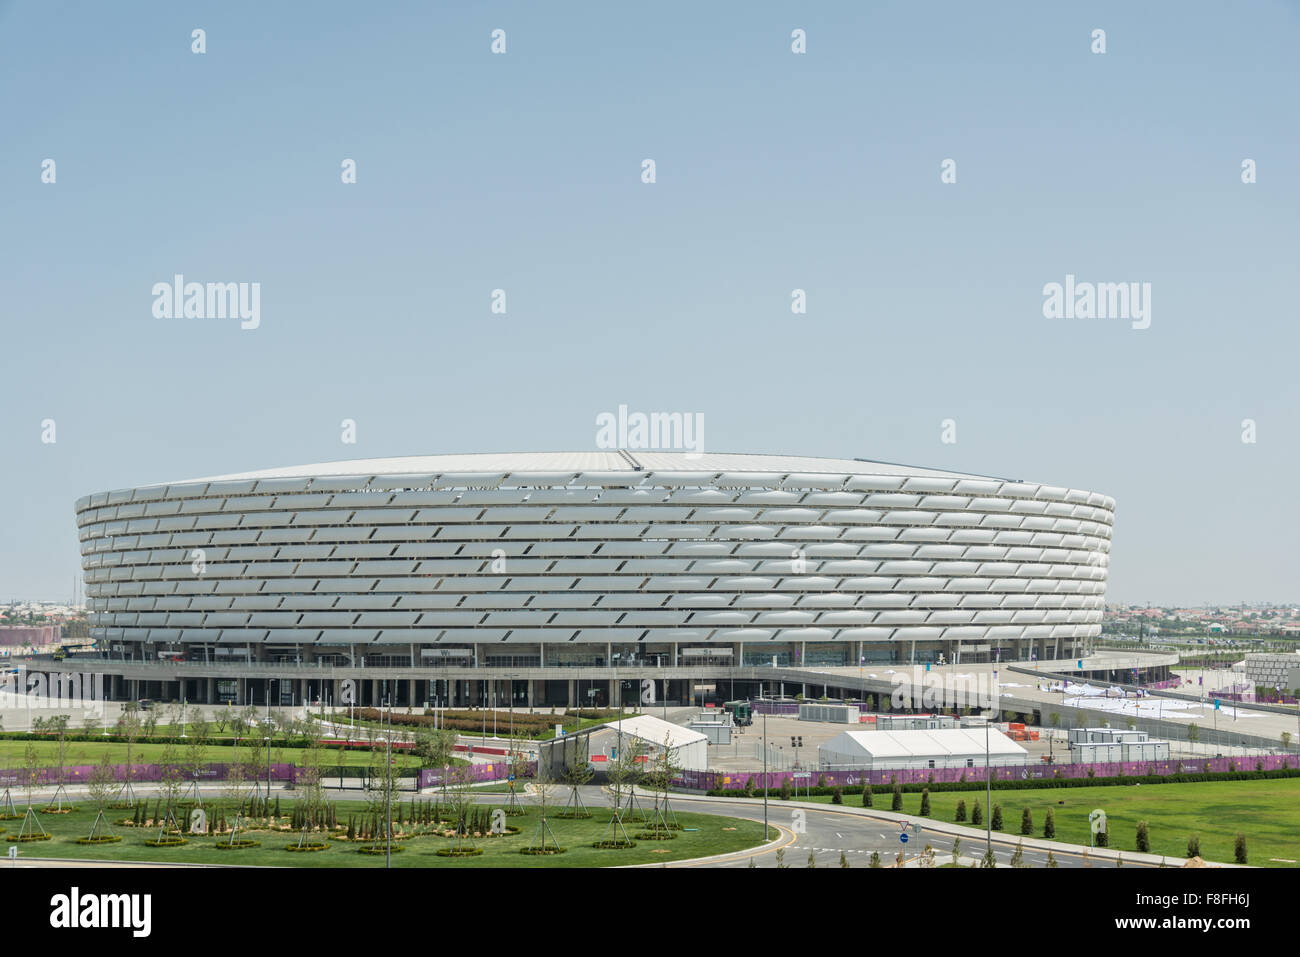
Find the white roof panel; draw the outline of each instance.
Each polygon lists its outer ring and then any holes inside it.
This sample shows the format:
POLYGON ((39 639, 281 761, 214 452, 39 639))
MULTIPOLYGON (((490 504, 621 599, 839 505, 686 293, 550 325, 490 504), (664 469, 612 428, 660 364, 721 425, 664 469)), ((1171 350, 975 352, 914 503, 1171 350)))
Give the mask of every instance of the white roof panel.
POLYGON ((675 476, 731 472, 791 474, 800 476, 851 475, 918 476, 968 478, 964 473, 861 460, 763 454, 717 453, 694 453, 634 450, 625 454, 615 450, 602 451, 493 453, 429 455, 366 459, 283 467, 188 480, 170 484, 189 484, 201 482, 331 476, 424 475, 451 473, 489 473, 666 472, 675 476))
MULTIPOLYGON (((876 758, 946 755, 967 755, 985 752, 985 729, 956 728, 952 729, 878 731, 853 730, 844 732, 827 741, 821 748, 838 754, 864 753, 876 758)), ((990 755, 1026 755, 1027 751, 998 730, 988 729, 988 748, 990 755)))

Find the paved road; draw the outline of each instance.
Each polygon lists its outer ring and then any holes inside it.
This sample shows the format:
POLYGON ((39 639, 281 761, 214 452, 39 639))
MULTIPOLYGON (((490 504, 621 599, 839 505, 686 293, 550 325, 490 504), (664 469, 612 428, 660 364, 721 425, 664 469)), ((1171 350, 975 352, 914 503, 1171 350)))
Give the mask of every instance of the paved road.
MULTIPOLYGON (((932 829, 924 819, 906 818, 921 825, 919 839, 910 831, 907 845, 900 842, 900 815, 869 816, 858 809, 820 805, 796 806, 778 799, 768 801, 768 824, 778 832, 778 838, 767 847, 717 860, 672 863, 666 866, 750 867, 777 867, 780 862, 790 867, 806 867, 811 853, 819 867, 838 866, 841 851, 851 867, 868 867, 873 852, 879 853, 882 865, 892 864, 901 848, 905 851, 905 866, 916 866, 916 858, 928 842, 934 849, 937 865, 951 863, 954 836, 932 829), (778 850, 784 850, 783 860, 778 860, 778 850)), ((761 822, 764 818, 762 802, 675 794, 670 797, 675 810, 720 815, 761 822)), ((612 805, 612 794, 604 787, 588 786, 582 788, 583 803, 598 813, 612 805)), ((983 836, 966 836, 961 839, 960 855, 962 864, 976 864, 985 851, 983 836)), ((994 836, 993 847, 998 866, 1009 867, 1017 842, 1014 835, 994 836)), ((1063 846, 1050 851, 1059 867, 1085 867, 1084 856, 1063 846)), ((1025 865, 1046 868, 1048 851, 1027 846, 1022 854, 1025 865)), ((500 804, 506 797, 500 792, 476 794, 478 803, 500 804)), ((330 799, 359 799, 361 791, 328 791, 330 799)), ((1096 867, 1115 867, 1115 862, 1094 857, 1089 863, 1096 867)), ((568 788, 556 788, 557 804, 567 800, 568 788)), ((1153 866, 1125 858, 1124 866, 1153 866)), ((49 866, 42 862, 30 860, 24 866, 49 866)), ((425 797, 436 797, 437 789, 426 789, 425 797)), ((33 796, 48 796, 48 789, 38 789, 33 796)), ((140 789, 142 795, 154 789, 145 784, 140 789)), ((531 793, 520 796, 532 804, 531 793)), ((110 864, 92 863, 85 866, 115 866, 110 864)), ((1173 867, 1182 861, 1171 861, 1173 867)))

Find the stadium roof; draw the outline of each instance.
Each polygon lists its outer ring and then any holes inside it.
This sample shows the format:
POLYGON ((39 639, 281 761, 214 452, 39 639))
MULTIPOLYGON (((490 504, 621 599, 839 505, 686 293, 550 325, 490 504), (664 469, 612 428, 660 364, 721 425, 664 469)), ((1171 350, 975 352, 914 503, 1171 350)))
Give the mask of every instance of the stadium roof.
POLYGON ((630 451, 611 450, 579 452, 478 453, 364 459, 284 467, 187 480, 163 484, 325 476, 369 476, 449 473, 592 472, 652 472, 661 471, 702 473, 733 472, 840 474, 924 476, 955 478, 988 478, 966 473, 863 460, 763 454, 630 451))

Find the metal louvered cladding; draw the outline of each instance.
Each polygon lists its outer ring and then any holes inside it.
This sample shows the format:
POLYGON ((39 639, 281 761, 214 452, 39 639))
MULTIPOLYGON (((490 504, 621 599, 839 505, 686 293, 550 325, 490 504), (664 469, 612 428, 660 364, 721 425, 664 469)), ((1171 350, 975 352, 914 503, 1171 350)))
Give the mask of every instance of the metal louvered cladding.
POLYGON ((487 641, 542 643, 982 640, 1009 636, 1075 641, 1099 635, 1115 501, 1100 494, 1022 482, 840 460, 791 459, 785 469, 781 457, 638 455, 640 470, 604 453, 555 453, 532 456, 436 457, 291 469, 95 494, 76 503, 86 589, 96 638, 204 643, 387 644, 487 641))

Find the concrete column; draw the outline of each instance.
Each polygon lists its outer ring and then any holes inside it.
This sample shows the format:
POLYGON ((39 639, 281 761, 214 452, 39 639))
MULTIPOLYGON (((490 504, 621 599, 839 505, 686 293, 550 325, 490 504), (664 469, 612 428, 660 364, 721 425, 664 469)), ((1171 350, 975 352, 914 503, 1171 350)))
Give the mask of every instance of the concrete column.
POLYGON ((413 708, 417 705, 416 691, 416 679, 409 679, 409 691, 408 704, 413 708))
POLYGON ((570 679, 567 683, 568 690, 567 693, 567 708, 575 708, 576 688, 576 679, 570 679))
POLYGON ((380 683, 378 679, 371 679, 371 707, 379 707, 381 703, 380 683))

